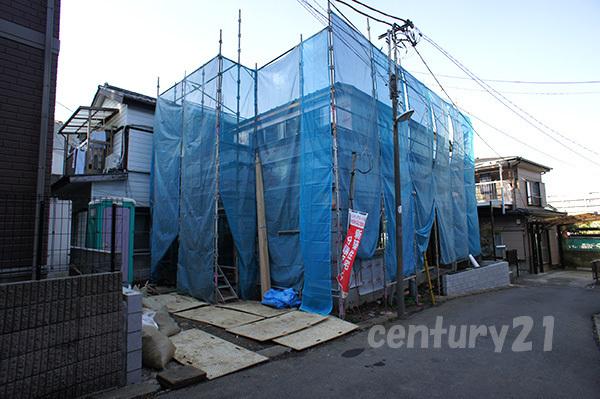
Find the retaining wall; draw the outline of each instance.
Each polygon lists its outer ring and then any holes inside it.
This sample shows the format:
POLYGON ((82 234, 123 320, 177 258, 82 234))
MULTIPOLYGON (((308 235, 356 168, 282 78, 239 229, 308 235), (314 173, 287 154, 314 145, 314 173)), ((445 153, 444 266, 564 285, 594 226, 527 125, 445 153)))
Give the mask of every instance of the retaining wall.
POLYGON ((121 274, 118 272, 6 284, 0 285, 0 398, 59 397, 77 397, 124 383, 124 345, 121 274))
POLYGON ((443 285, 445 295, 452 296, 467 294, 473 292, 506 286, 510 285, 510 277, 508 263, 503 261, 476 268, 474 268, 451 274, 447 274, 443 276, 443 285))

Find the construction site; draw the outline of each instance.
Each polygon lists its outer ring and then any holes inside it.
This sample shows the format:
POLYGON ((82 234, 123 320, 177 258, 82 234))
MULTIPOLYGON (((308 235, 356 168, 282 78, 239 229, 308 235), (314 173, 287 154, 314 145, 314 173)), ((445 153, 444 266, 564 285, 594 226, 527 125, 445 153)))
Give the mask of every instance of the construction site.
POLYGON ((392 1, 338 0, 255 1, 242 13, 240 1, 204 2, 103 1, 40 1, 8 0, 0 2, 0 259, 0 398, 226 398, 386 397, 597 397, 599 368, 600 206, 597 202, 600 180, 585 177, 599 170, 597 136, 590 128, 600 52, 590 52, 600 31, 597 5, 579 4, 569 7, 531 2, 400 3, 392 1), (101 47, 92 60, 82 63, 82 49, 101 47), (557 19, 570 28, 568 36, 556 28, 557 19))
POLYGON ((220 39, 218 55, 158 96, 155 118, 151 198, 153 224, 151 238, 151 266, 153 282, 176 281, 177 291, 210 303, 259 298, 268 288, 293 289, 301 295, 301 310, 327 315, 333 311, 343 317, 346 309, 369 300, 393 296, 400 271, 402 290, 440 276, 440 269, 456 270, 456 265, 480 254, 474 175, 473 130, 468 117, 434 93, 399 65, 392 31, 388 33, 388 55, 380 50, 345 20, 332 11, 328 27, 299 43, 264 66, 249 67, 239 64, 240 42, 237 62, 222 55, 220 39), (342 249, 351 209, 367 215, 351 278, 349 295, 342 295, 336 278, 341 272, 342 249), (399 169, 394 171, 394 128, 398 129, 399 169), (401 176, 399 202, 395 194, 395 175, 401 176), (396 228, 402 248, 397 251, 396 228), (395 222, 398 209, 400 226, 395 222))

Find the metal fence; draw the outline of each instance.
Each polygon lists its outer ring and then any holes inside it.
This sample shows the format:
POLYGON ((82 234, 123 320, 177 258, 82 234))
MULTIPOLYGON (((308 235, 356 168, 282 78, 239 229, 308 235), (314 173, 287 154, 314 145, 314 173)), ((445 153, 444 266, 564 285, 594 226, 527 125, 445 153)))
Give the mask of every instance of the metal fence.
POLYGON ((30 279, 116 271, 122 271, 124 282, 143 280, 146 276, 138 271, 134 274, 134 263, 137 269, 142 270, 149 261, 148 239, 150 227, 148 210, 136 209, 134 201, 120 198, 106 198, 72 197, 65 199, 46 197, 40 201, 42 217, 36 222, 35 214, 36 200, 34 195, 14 195, 0 196, 0 282, 19 281, 30 279), (38 222, 38 247, 34 254, 35 226, 38 222))

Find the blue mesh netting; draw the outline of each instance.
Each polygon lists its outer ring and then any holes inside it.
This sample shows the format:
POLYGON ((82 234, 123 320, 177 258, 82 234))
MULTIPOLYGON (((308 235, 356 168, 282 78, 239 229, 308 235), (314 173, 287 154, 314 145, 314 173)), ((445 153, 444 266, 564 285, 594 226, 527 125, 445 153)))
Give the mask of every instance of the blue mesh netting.
POLYGON ((332 252, 331 245, 332 217, 331 211, 332 197, 332 147, 329 90, 322 90, 322 84, 328 81, 327 35, 325 31, 307 40, 301 47, 301 92, 300 109, 301 113, 300 146, 300 240, 302 257, 304 268, 304 280, 301 310, 327 314, 331 312, 333 304, 331 293, 332 284, 331 261, 332 252))
MULTIPOLYGON (((152 256, 153 272, 175 237, 179 234, 178 288, 202 299, 213 300, 215 247, 214 225, 216 185, 233 238, 239 275, 238 292, 246 299, 257 294, 255 158, 260 159, 263 175, 267 231, 272 285, 282 288, 292 287, 302 292, 302 309, 325 314, 332 310, 332 291, 338 240, 346 230, 352 161, 357 161, 353 208, 370 213, 358 256, 368 260, 383 246, 388 280, 396 279, 395 248, 393 144, 388 78, 389 59, 363 36, 334 14, 332 18, 332 40, 335 80, 334 85, 337 126, 338 171, 340 204, 336 204, 331 101, 327 29, 319 32, 279 58, 254 72, 223 57, 214 59, 161 95, 157 105, 153 175, 153 203, 152 256), (216 103, 219 76, 222 82, 222 100, 220 108, 216 103), (217 113, 220 121, 218 144, 216 132, 217 113)), ((433 226, 437 219, 442 262, 446 264, 479 254, 479 238, 473 176, 473 133, 469 120, 398 66, 400 112, 410 108, 415 111, 411 120, 400 124, 403 260, 405 274, 410 275, 421 269, 433 226)))
POLYGON ((151 194, 152 198, 152 219, 153 227, 151 237, 151 270, 152 278, 156 280, 159 276, 158 265, 177 236, 179 229, 178 219, 180 194, 179 189, 181 137, 182 122, 180 108, 176 103, 158 97, 154 121, 154 129, 156 133, 153 137, 153 153, 152 162, 153 166, 152 173, 153 173, 151 194))

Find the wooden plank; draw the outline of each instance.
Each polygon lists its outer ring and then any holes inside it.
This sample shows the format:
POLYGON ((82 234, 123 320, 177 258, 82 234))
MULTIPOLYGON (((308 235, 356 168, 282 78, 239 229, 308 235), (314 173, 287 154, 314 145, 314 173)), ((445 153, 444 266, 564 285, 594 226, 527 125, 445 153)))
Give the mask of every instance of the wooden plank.
POLYGON ((207 306, 177 313, 176 315, 181 317, 205 323, 225 329, 231 328, 258 321, 264 319, 264 317, 229 309, 222 308, 214 306, 207 306))
POLYGON ((193 366, 201 370, 205 371, 208 379, 212 379, 267 361, 268 358, 207 333, 198 329, 190 329, 182 332, 170 338, 176 348, 174 358, 182 364, 193 366))
POLYGON ((344 335, 358 328, 358 326, 335 317, 331 316, 325 320, 315 325, 291 334, 273 339, 274 342, 291 348, 295 350, 300 351, 344 335))
POLYGON ((327 317, 316 314, 299 311, 292 311, 279 316, 265 319, 257 322, 236 327, 226 330, 232 333, 256 340, 261 342, 292 333, 313 325, 325 319, 327 317))
POLYGON ((230 309, 264 317, 265 318, 273 317, 292 311, 292 309, 278 309, 272 308, 268 306, 263 305, 259 302, 255 301, 240 301, 236 302, 215 305, 222 308, 230 309))
POLYGON ((271 287, 269 258, 266 221, 264 202, 264 191, 262 173, 262 167, 258 152, 257 151, 255 160, 256 190, 257 223, 258 241, 259 264, 262 299, 264 295, 271 287))
POLYGON ((174 293, 166 294, 143 297, 143 305, 154 310, 159 310, 165 306, 169 312, 174 313, 209 305, 208 303, 200 301, 194 298, 174 293))

